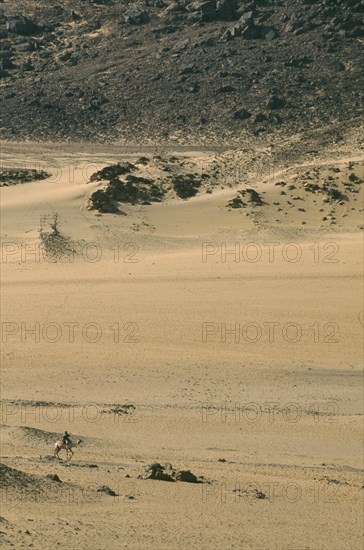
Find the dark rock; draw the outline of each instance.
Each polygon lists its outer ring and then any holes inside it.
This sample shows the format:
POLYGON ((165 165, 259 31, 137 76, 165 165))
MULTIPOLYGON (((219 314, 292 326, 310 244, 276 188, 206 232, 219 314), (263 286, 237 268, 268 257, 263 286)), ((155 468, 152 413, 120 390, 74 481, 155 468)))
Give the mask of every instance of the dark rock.
POLYGON ((353 182, 354 183, 358 183, 356 182, 360 183, 361 181, 361 179, 353 172, 351 173, 350 173, 348 177, 349 181, 353 182))
POLYGON ((322 191, 322 189, 318 184, 308 183, 304 183, 303 186, 305 190, 312 193, 316 193, 318 191, 322 191))
POLYGON ((46 477, 58 483, 62 483, 62 482, 58 475, 56 474, 47 474, 47 476, 46 477))
POLYGON ((241 28, 242 29, 241 34, 242 38, 247 39, 255 39, 260 37, 260 35, 259 28, 253 24, 249 24, 241 28))
POLYGON ((16 51, 19 52, 30 52, 35 51, 35 44, 31 42, 23 42, 21 43, 16 45, 16 51))
MULTIPOLYGON (((239 20, 239 24, 246 26, 246 25, 254 23, 253 22, 254 12, 252 11, 245 11, 241 16, 239 20)), ((239 13, 239 10, 238 11, 239 13)))
POLYGON ((177 471, 174 476, 177 482, 178 481, 192 483, 199 483, 199 481, 197 477, 190 471, 185 471, 181 470, 183 471, 177 471))
POLYGON ((175 480, 175 479, 165 472, 161 470, 157 470, 155 474, 154 479, 159 480, 171 482, 174 482, 175 480))
POLYGON ((27 36, 35 34, 40 31, 40 27, 33 22, 29 19, 20 15, 15 16, 10 16, 7 18, 6 25, 7 30, 12 33, 23 36, 27 36))
POLYGON ((180 75, 193 74, 198 72, 198 70, 195 64, 190 64, 181 68, 179 72, 180 75))
POLYGON ((230 21, 236 18, 236 12, 237 4, 236 0, 217 0, 216 6, 216 10, 217 16, 220 20, 229 21, 230 21))
POLYGON ((188 89, 188 91, 192 93, 196 93, 198 92, 200 88, 198 83, 196 82, 192 84, 188 89))
MULTIPOLYGON (((160 143, 168 140, 178 127, 178 140, 202 143, 210 139, 234 145, 249 136, 241 134, 266 132, 267 139, 300 134, 307 140, 307 131, 332 132, 327 117, 342 127, 341 135, 361 118, 362 108, 363 71, 361 71, 360 40, 363 29, 363 1, 323 0, 317 5, 288 0, 284 2, 269 0, 238 0, 235 12, 230 11, 234 2, 217 1, 170 0, 112 1, 96 7, 90 0, 58 4, 43 2, 41 10, 25 11, 32 3, 19 3, 18 12, 12 17, 1 16, 2 51, 12 51, 14 55, 3 59, 0 74, 5 89, 0 102, 0 113, 3 138, 13 140, 42 140, 142 143, 160 143), (285 97, 289 108, 281 119, 279 109, 266 108, 264 102, 272 93, 285 97), (140 12, 147 10, 151 17, 141 28, 124 23, 124 16, 132 8, 138 9, 135 22, 140 23, 140 12), (253 114, 248 124, 231 123, 234 111, 239 109, 238 92, 243 106, 253 114), (220 102, 215 92, 227 83, 238 91, 220 102), (31 21, 34 37, 10 31, 30 32, 29 23, 21 29, 22 16, 31 21), (195 69, 181 75, 181 57, 195 69), (260 122, 253 120, 256 110, 267 111, 260 122), (83 92, 83 96, 67 95, 75 85, 83 92), (234 39, 234 53, 224 44, 234 39), (90 34, 101 27, 109 31, 90 34), (188 76, 199 74, 197 83, 188 76), (201 126, 208 119, 209 129, 201 126), (42 75, 42 82, 33 78, 42 75), (185 85, 177 79, 183 76, 185 85), (186 27, 187 15, 191 24, 186 27)), ((3 3, 9 15, 16 2, 3 3)))
POLYGON ((173 482, 176 480, 170 474, 165 472, 166 469, 170 469, 171 471, 171 468, 165 468, 165 467, 158 463, 153 463, 148 465, 144 467, 146 474, 144 475, 144 479, 154 479, 164 481, 173 482))
POLYGON ((288 32, 293 32, 298 29, 302 27, 302 21, 297 18, 295 14, 293 14, 290 19, 289 23, 286 26, 285 31, 288 32))
POLYGON ((71 13, 72 21, 76 22, 80 22, 82 20, 82 16, 78 13, 72 10, 71 13))
POLYGON ((265 121, 267 117, 266 116, 264 113, 257 113, 254 117, 254 122, 259 123, 265 121))
POLYGON ((125 174, 130 173, 131 170, 135 169, 134 165, 128 162, 120 163, 114 165, 108 166, 97 172, 91 175, 90 181, 92 182, 96 181, 107 180, 111 180, 121 175, 125 174))
POLYGON ((285 61, 285 66, 290 67, 304 67, 313 62, 312 58, 305 55, 301 56, 293 57, 290 57, 289 61, 285 61))
POLYGON ((0 168, 0 187, 3 185, 12 185, 25 183, 34 181, 38 181, 46 179, 51 175, 44 171, 40 171, 33 169, 20 169, 0 168))
POLYGON ((103 485, 98 487, 97 487, 96 491, 104 493, 110 496, 117 496, 117 493, 108 486, 107 485, 103 485))
POLYGON ((270 113, 269 120, 272 122, 276 124, 282 124, 283 120, 283 118, 277 113, 272 113, 271 115, 270 113))
POLYGON ((4 52, 0 52, 0 69, 5 71, 11 69, 15 68, 15 65, 12 60, 12 52, 8 52, 6 51, 4 52))
POLYGON ((242 28, 240 24, 237 24, 227 29, 223 34, 220 39, 220 42, 226 42, 233 39, 238 37, 241 36, 242 32, 242 28))
POLYGON ((284 107, 286 103, 284 98, 280 97, 276 95, 271 95, 268 99, 266 103, 267 108, 272 109, 276 109, 284 107))
POLYGON ((268 30, 267 31, 264 35, 264 38, 269 41, 272 40, 277 37, 277 31, 274 29, 272 28, 268 30))
POLYGON ((234 116, 233 114, 234 119, 242 120, 249 119, 252 115, 247 109, 243 108, 234 112, 234 116))
POLYGON ((152 472, 154 475, 157 470, 163 470, 163 466, 159 463, 153 463, 146 465, 144 468, 145 472, 152 472))
POLYGON ((236 88, 230 85, 226 85, 221 87, 216 91, 219 93, 230 93, 236 91, 236 88))
POLYGON ((334 200, 347 200, 347 197, 343 194, 337 189, 333 188, 331 188, 327 190, 327 192, 330 198, 334 200))
POLYGON ((132 7, 134 8, 129 8, 126 12, 124 18, 126 23, 128 23, 132 25, 142 25, 148 22, 149 20, 149 16, 147 11, 136 8, 132 7))
POLYGON ((189 39, 187 39, 176 43, 172 50, 174 53, 178 53, 183 51, 187 49, 189 43, 189 39))
POLYGON ((236 196, 228 202, 226 206, 235 209, 242 208, 247 205, 246 204, 242 199, 240 196, 236 196))
POLYGON ((244 197, 247 193, 249 196, 249 201, 255 205, 258 206, 264 205, 261 197, 259 193, 255 190, 251 188, 247 188, 247 189, 241 191, 241 193, 244 197))
POLYGON ((152 201, 159 202, 163 199, 163 194, 157 186, 152 181, 145 178, 133 178, 129 175, 130 180, 124 182, 116 178, 110 181, 106 190, 107 195, 117 201, 135 204, 140 204, 146 201, 152 201))
POLYGON ((187 15, 187 22, 194 25, 195 26, 202 24, 205 19, 202 13, 203 12, 192 12, 187 15))
POLYGON ((197 194, 198 190, 201 185, 201 181, 196 178, 193 174, 189 174, 185 175, 177 175, 172 178, 172 185, 177 195, 181 198, 186 199, 194 196, 197 194))
POLYGON ((115 213, 119 211, 117 207, 104 190, 97 190, 91 195, 90 200, 92 209, 96 209, 103 213, 115 213))
POLYGON ((198 0, 191 3, 188 7, 190 13, 188 18, 190 21, 194 18, 197 21, 213 21, 216 17, 216 2, 213 0, 206 0, 200 1, 198 0))
POLYGON ((136 164, 138 164, 147 165, 150 161, 151 160, 147 157, 143 156, 137 159, 136 164))
POLYGON ((212 47, 214 44, 214 40, 212 37, 208 37, 208 38, 203 39, 200 41, 195 43, 194 46, 197 47, 212 47))

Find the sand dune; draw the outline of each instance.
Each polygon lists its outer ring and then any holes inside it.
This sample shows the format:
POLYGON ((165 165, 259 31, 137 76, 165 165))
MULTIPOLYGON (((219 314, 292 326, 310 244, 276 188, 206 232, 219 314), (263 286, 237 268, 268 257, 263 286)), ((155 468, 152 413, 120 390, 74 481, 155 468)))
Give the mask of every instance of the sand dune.
POLYGON ((2 480, 1 535, 4 548, 30 546, 47 549, 61 544, 70 548, 190 549, 233 548, 328 549, 361 548, 362 503, 362 280, 363 168, 357 153, 297 163, 271 177, 258 174, 236 183, 228 166, 240 159, 240 152, 177 151, 173 154, 182 162, 204 167, 218 158, 221 172, 213 186, 203 186, 197 196, 185 201, 171 194, 162 202, 150 205, 121 205, 124 215, 99 213, 88 209, 90 195, 106 183, 89 181, 92 171, 121 160, 133 162, 143 153, 152 158, 155 152, 132 151, 127 153, 99 147, 98 152, 10 145, 4 146, 3 163, 10 166, 19 163, 49 167, 50 179, 1 188, 2 406, 2 463, 25 478, 59 486, 58 490, 11 492, 2 480), (174 467, 203 476, 205 484, 174 483, 138 478, 145 464, 170 461, 174 467), (53 439, 66 429, 84 441, 69 464, 51 459, 53 439), (239 191, 252 188, 262 197, 263 206, 255 206, 239 191), (333 199, 320 187, 329 182, 346 197, 333 199), (247 204, 238 209, 227 206, 238 194, 247 204), (117 493, 116 498, 96 490, 105 484, 117 493), (54 235, 54 223, 58 231, 50 249, 44 236, 54 235), (306 191, 306 183, 319 184, 318 192, 306 191), (56 473, 62 484, 44 477, 56 473))

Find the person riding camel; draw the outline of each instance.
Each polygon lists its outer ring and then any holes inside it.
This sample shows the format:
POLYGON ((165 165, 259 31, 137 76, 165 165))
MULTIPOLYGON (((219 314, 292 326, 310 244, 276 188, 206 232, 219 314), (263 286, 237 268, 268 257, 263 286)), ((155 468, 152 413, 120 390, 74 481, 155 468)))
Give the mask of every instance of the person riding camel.
POLYGON ((67 429, 62 436, 62 440, 65 445, 66 443, 66 445, 70 443, 70 435, 67 431, 67 429))

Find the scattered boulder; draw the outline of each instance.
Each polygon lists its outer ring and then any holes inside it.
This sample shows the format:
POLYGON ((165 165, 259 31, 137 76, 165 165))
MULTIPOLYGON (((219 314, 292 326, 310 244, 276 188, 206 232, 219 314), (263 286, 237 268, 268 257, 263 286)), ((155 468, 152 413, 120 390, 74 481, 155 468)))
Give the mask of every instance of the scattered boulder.
POLYGON ((284 107, 286 103, 285 99, 281 97, 274 94, 268 98, 268 99, 266 103, 267 108, 270 109, 276 109, 284 107))
POLYGON ((225 85, 221 87, 217 90, 217 93, 230 93, 236 91, 236 88, 233 86, 229 85, 225 85))
POLYGON ((46 477, 58 483, 62 483, 62 482, 58 475, 56 474, 47 474, 47 476, 46 477))
POLYGON ((144 474, 137 476, 142 479, 152 479, 165 481, 170 482, 174 482, 178 481, 190 483, 203 483, 202 478, 198 479, 190 470, 175 470, 170 463, 166 463, 163 467, 160 463, 154 463, 147 465, 144 469, 144 474))
MULTIPOLYGON (((348 201, 348 197, 335 187, 332 186, 327 183, 320 185, 316 183, 307 182, 303 184, 303 188, 305 191, 317 194, 318 193, 322 193, 326 195, 324 202, 339 201, 348 201)), ((287 188, 290 189, 291 185, 287 188)))
POLYGON ((264 38, 269 41, 272 40, 277 37, 277 31, 273 28, 267 28, 265 33, 264 34, 264 38))
POLYGON ((153 202, 161 202, 164 195, 158 186, 150 179, 128 175, 125 181, 115 178, 110 181, 105 191, 108 196, 116 201, 134 204, 141 204, 153 202))
POLYGON ((40 31, 40 27, 33 22, 29 19, 21 15, 16 15, 12 16, 9 16, 6 21, 6 28, 9 32, 17 35, 26 36, 32 35, 37 33, 40 31))
POLYGON ((322 192, 322 188, 317 184, 316 184, 309 182, 308 183, 304 183, 303 186, 306 191, 309 192, 313 193, 322 192))
POLYGON ((147 165, 150 161, 150 159, 149 158, 145 156, 142 156, 137 159, 136 164, 147 165))
POLYGON ((101 411, 102 413, 118 415, 119 416, 131 414, 133 414, 136 408, 134 404, 129 403, 127 404, 117 404, 113 405, 110 407, 101 411))
POLYGON ((244 39, 250 40, 251 39, 265 39, 269 41, 272 40, 278 36, 278 31, 274 27, 256 24, 253 18, 253 12, 251 11, 243 14, 237 23, 225 31, 220 40, 225 41, 241 36, 244 39))
POLYGON ((4 50, 6 51, 0 51, 0 69, 3 70, 11 69, 15 68, 15 65, 12 60, 13 56, 13 52, 8 50, 4 50))
POLYGON ((238 194, 237 196, 232 199, 228 202, 226 206, 235 209, 242 208, 247 205, 246 204, 238 194))
POLYGON ((165 467, 163 466, 159 463, 153 463, 146 466, 145 465, 144 471, 145 469, 145 474, 141 477, 144 479, 156 479, 164 481, 171 481, 171 482, 175 481, 172 476, 166 473, 165 471, 165 467))
POLYGON ((253 24, 254 16, 254 11, 250 10, 252 11, 244 11, 241 16, 239 20, 239 23, 242 25, 251 25, 253 24))
POLYGON ((42 170, 30 169, 22 169, 0 168, 0 186, 6 186, 19 184, 43 180, 49 178, 50 174, 42 170))
POLYGON ((159 463, 152 463, 145 466, 144 469, 146 473, 152 473, 154 476, 157 470, 162 470, 165 468, 159 463))
POLYGON ((103 485, 98 487, 97 487, 96 491, 104 493, 110 496, 118 496, 117 493, 108 486, 107 485, 103 485))
POLYGON ((201 185, 201 181, 193 174, 189 174, 185 175, 177 175, 172 178, 172 185, 176 193, 180 198, 185 199, 192 197, 196 195, 201 185))
POLYGON ((244 120, 249 119, 252 115, 247 109, 243 108, 234 112, 233 118, 239 120, 244 120))
POLYGON ((347 200, 347 197, 337 189, 333 188, 328 188, 330 189, 325 189, 330 199, 331 198, 333 200, 347 200))
POLYGON ((149 22, 149 17, 148 13, 144 10, 134 7, 132 7, 127 10, 124 17, 125 22, 130 24, 133 25, 142 25, 149 22))
POLYGON ((143 205, 149 205, 154 202, 162 202, 169 191, 174 190, 178 197, 185 199, 196 195, 204 180, 211 178, 209 174, 188 173, 184 172, 184 162, 180 162, 178 158, 171 157, 170 162, 159 156, 154 156, 153 158, 141 157, 133 164, 125 162, 105 167, 91 176, 91 181, 108 181, 106 187, 97 190, 90 196, 89 208, 101 211, 114 213, 118 211, 118 202, 143 205), (149 177, 146 177, 142 174, 149 174, 150 170, 143 168, 152 163, 158 172, 154 180, 149 177), (137 171, 141 175, 136 175, 131 171, 137 171))
POLYGON ((226 21, 230 21, 236 18, 236 14, 237 2, 236 0, 217 0, 216 5, 216 12, 218 19, 226 21))
POLYGON ((221 42, 226 42, 242 35, 242 28, 240 24, 239 23, 235 25, 232 25, 234 26, 228 28, 223 34, 220 39, 221 42))
POLYGON ((252 497, 263 500, 267 498, 267 495, 258 489, 252 486, 246 486, 248 487, 234 489, 233 492, 238 493, 239 496, 245 496, 252 497))
POLYGON ((135 167, 134 165, 128 162, 124 162, 109 166, 107 166, 101 170, 91 175, 90 181, 92 182, 96 181, 109 180, 109 181, 120 176, 131 172, 135 167))
POLYGON ((247 188, 247 189, 240 191, 240 192, 244 197, 247 193, 249 197, 248 199, 253 205, 257 206, 261 206, 264 204, 262 199, 259 193, 255 190, 251 188, 247 188))
POLYGON ((243 197, 247 198, 248 202, 254 206, 260 206, 265 205, 263 201, 260 194, 255 190, 251 188, 238 191, 238 195, 229 201, 226 206, 232 208, 242 208, 248 205, 242 200, 242 196, 243 197))
POLYGON ((90 200, 90 205, 91 209, 96 209, 103 213, 114 213, 118 212, 118 208, 112 200, 107 194, 104 190, 97 190, 91 195, 90 200))
POLYGON ((198 480, 197 476, 193 474, 190 470, 180 470, 182 471, 177 471, 174 476, 177 482, 178 481, 190 483, 200 483, 202 482, 198 480))
POLYGON ((354 172, 353 172, 349 174, 348 178, 350 182, 355 183, 363 183, 363 180, 357 176, 354 172))
POLYGON ((161 470, 157 470, 154 475, 153 479, 171 482, 173 482, 175 481, 172 476, 161 470))
POLYGON ((191 22, 196 21, 194 22, 213 21, 216 17, 216 2, 213 0, 196 0, 189 5, 188 8, 191 13, 189 14, 188 19, 191 22))

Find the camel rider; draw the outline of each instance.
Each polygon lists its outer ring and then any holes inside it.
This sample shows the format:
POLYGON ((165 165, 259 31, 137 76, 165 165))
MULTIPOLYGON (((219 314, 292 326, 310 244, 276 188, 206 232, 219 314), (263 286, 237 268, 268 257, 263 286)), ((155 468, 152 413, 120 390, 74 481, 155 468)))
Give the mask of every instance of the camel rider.
POLYGON ((63 443, 67 445, 68 444, 70 443, 70 435, 66 430, 62 436, 63 443))

